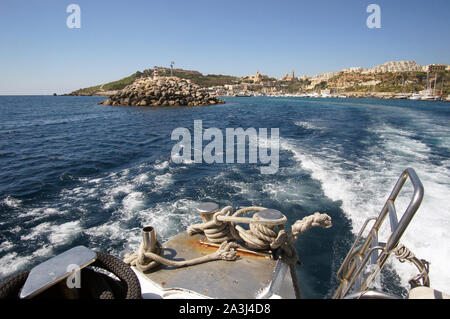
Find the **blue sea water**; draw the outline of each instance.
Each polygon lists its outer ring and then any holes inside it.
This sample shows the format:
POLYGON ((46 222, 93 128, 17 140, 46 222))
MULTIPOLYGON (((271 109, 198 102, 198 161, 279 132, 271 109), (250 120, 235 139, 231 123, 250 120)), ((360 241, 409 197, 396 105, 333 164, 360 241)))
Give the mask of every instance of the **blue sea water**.
MULTIPOLYGON (((102 98, 94 97, 0 96, 0 279, 32 266, 76 245, 83 245, 119 256, 137 250, 140 240, 140 228, 144 225, 154 225, 162 242, 184 230, 189 224, 201 222, 194 206, 200 201, 215 201, 222 207, 226 205, 240 206, 257 205, 278 209, 286 215, 291 223, 317 211, 329 214, 334 221, 331 229, 312 229, 297 241, 296 246, 303 265, 297 268, 303 295, 307 298, 328 298, 338 285, 335 275, 354 237, 367 217, 377 215, 401 172, 408 167, 414 168, 424 184, 425 200, 402 241, 418 256, 431 262, 431 285, 449 293, 450 279, 447 267, 450 256, 450 103, 400 100, 277 98, 262 97, 248 98, 226 98, 227 104, 207 107, 174 107, 168 108, 114 107, 96 105, 102 98), (203 120, 203 128, 216 127, 225 132, 225 128, 280 128, 280 159, 278 173, 270 175, 260 175, 259 164, 198 164, 193 161, 176 164, 171 161, 171 149, 176 142, 170 139, 174 128, 183 127, 193 130, 195 120, 203 120)), ((405 294, 408 278, 416 274, 414 268, 392 261, 378 283, 381 288, 392 293, 405 294)), ((411 190, 407 189, 399 204, 406 203, 411 190)))

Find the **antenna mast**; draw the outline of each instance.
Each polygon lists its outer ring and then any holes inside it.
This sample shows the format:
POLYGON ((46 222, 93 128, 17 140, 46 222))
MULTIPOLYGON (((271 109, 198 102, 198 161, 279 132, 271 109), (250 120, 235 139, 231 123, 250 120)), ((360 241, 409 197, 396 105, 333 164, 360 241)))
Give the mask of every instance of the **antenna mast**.
POLYGON ((170 64, 171 68, 171 78, 173 75, 173 65, 176 63, 173 61, 172 60, 170 64))

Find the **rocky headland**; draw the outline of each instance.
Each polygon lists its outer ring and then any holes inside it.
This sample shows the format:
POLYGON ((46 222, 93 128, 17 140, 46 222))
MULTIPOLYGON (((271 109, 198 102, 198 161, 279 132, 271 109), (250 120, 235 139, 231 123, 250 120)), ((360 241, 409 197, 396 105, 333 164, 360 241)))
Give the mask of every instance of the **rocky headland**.
POLYGON ((210 94, 203 88, 198 85, 193 83, 189 80, 176 77, 160 77, 156 78, 148 77, 144 77, 138 79, 121 90, 111 95, 104 101, 98 104, 117 106, 202 106, 220 104, 226 103, 225 102, 210 94))

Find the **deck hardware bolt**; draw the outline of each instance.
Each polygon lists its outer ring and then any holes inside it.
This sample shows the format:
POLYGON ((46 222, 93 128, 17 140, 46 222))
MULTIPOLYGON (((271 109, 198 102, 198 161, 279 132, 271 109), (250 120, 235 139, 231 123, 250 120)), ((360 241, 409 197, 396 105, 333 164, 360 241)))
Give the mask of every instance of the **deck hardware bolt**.
POLYGON ((219 208, 219 205, 213 202, 202 202, 204 203, 200 203, 197 207, 197 210, 200 214, 204 222, 207 222, 212 220, 213 214, 217 212, 219 208))

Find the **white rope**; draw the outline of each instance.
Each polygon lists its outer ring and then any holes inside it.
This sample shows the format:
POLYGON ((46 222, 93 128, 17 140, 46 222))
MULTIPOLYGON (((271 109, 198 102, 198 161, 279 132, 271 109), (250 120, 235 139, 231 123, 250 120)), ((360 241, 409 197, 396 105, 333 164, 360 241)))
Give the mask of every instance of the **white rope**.
POLYGON ((125 257, 124 262, 131 265, 144 272, 151 270, 162 264, 176 268, 185 267, 216 260, 223 260, 232 261, 237 259, 236 251, 235 249, 239 246, 233 242, 223 242, 219 248, 213 253, 208 255, 185 261, 173 261, 160 256, 161 251, 159 248, 156 252, 145 251, 142 244, 141 245, 139 251, 132 254, 126 254, 125 257))
POLYGON ((402 244, 399 243, 395 249, 394 248, 394 252, 395 256, 399 259, 399 261, 403 263, 403 262, 408 261, 412 262, 412 261, 415 257, 414 253, 407 248, 407 247, 402 244))
POLYGON ((415 265, 418 270, 419 270, 419 274, 411 278, 409 282, 413 288, 417 286, 425 286, 430 287, 430 282, 428 274, 429 274, 429 262, 423 259, 418 259, 413 252, 408 249, 407 247, 400 243, 399 243, 393 251, 398 260, 403 263, 407 261, 415 265))
POLYGON ((300 235, 314 227, 328 228, 332 226, 331 219, 327 214, 315 213, 295 222, 292 226, 290 231, 285 230, 284 225, 287 220, 285 216, 274 220, 261 218, 257 213, 267 208, 256 206, 247 207, 237 210, 233 215, 233 209, 230 205, 214 214, 212 220, 199 224, 190 225, 187 229, 188 234, 204 233, 210 242, 221 244, 217 251, 209 255, 186 261, 171 261, 160 256, 161 247, 158 243, 152 252, 145 251, 142 244, 138 252, 125 255, 125 262, 136 267, 143 272, 149 271, 162 264, 172 267, 184 267, 215 260, 234 260, 238 258, 236 254, 237 243, 228 241, 233 240, 243 243, 246 247, 259 250, 280 249, 280 258, 289 265, 294 286, 296 297, 300 299, 300 290, 298 283, 295 266, 299 261, 297 251, 293 245, 300 235), (249 223, 249 230, 245 229, 236 223, 249 223), (241 217, 240 215, 254 211, 253 217, 241 217))

